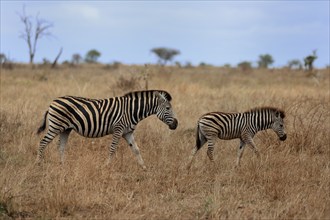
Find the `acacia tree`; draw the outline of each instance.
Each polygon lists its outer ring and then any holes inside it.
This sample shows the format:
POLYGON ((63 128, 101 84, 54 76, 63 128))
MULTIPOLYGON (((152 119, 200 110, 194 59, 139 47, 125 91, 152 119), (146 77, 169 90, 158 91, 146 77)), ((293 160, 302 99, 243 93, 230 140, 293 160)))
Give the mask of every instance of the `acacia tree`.
POLYGON ((85 57, 85 61, 88 63, 96 63, 98 58, 101 56, 101 53, 98 51, 94 49, 93 49, 89 51, 88 51, 85 57))
POLYGON ((258 67, 261 68, 268 68, 268 66, 272 64, 274 61, 271 55, 267 54, 263 54, 265 55, 261 55, 259 56, 258 67))
POLYGON ((35 23, 33 23, 32 18, 31 16, 26 15, 25 11, 25 7, 23 7, 23 12, 19 15, 20 19, 24 26, 24 30, 20 32, 20 38, 24 39, 24 40, 27 44, 29 52, 29 63, 32 64, 34 63, 34 59, 37 48, 37 44, 40 39, 45 36, 49 36, 52 34, 49 31, 50 28, 53 27, 53 24, 43 19, 39 19, 39 12, 35 18, 35 23))
POLYGON ((168 61, 172 61, 173 57, 179 54, 180 54, 180 52, 179 50, 167 48, 162 47, 160 48, 154 48, 150 51, 153 52, 157 57, 158 55, 158 63, 165 66, 168 61))

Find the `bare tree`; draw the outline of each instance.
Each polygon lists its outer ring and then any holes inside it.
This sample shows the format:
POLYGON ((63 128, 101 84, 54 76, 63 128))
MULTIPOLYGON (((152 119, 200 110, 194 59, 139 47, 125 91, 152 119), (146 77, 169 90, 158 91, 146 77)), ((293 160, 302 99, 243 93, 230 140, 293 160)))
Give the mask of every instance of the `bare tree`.
POLYGON ((29 52, 29 63, 32 64, 34 63, 34 59, 37 48, 37 46, 38 40, 45 36, 49 36, 52 34, 49 31, 50 28, 53 27, 53 24, 43 19, 39 19, 39 12, 35 18, 35 24, 33 24, 32 17, 25 14, 25 8, 23 5, 23 12, 17 15, 19 15, 20 19, 24 26, 24 30, 20 32, 20 37, 25 40, 28 46, 29 52))

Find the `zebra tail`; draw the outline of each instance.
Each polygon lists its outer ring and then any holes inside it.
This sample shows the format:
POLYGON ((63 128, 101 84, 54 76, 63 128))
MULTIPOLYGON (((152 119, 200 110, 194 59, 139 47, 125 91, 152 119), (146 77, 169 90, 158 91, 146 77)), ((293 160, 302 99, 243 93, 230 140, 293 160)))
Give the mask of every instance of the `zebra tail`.
POLYGON ((37 133, 38 134, 39 134, 45 130, 46 126, 46 119, 48 114, 48 110, 47 110, 44 115, 44 119, 42 125, 38 128, 37 133))
POLYGON ((200 130, 199 123, 197 123, 196 138, 196 147, 198 151, 201 147, 200 132, 200 130))

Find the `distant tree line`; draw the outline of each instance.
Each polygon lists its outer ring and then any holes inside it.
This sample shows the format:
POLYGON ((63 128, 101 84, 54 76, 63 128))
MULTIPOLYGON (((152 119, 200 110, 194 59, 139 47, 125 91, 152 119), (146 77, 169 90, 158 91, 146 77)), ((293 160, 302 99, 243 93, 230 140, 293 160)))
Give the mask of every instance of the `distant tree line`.
MULTIPOLYGON (((267 54, 264 54, 259 56, 259 60, 257 61, 258 67, 259 68, 267 68, 271 65, 272 65, 274 61, 271 55, 267 54)), ((316 54, 316 50, 314 50, 312 54, 307 56, 303 59, 305 69, 309 71, 312 71, 313 69, 313 64, 314 62, 317 58, 316 54)), ((303 65, 301 61, 298 59, 295 59, 288 61, 287 66, 290 69, 303 69, 303 65)), ((244 71, 249 70, 253 68, 252 64, 253 63, 248 61, 245 61, 238 63, 238 65, 236 65, 244 71)))
MULTIPOLYGON (((72 55, 71 62, 71 64, 76 65, 80 64, 84 62, 89 63, 98 63, 98 60, 102 53, 95 49, 90 49, 86 54, 84 59, 80 54, 76 53, 72 55)), ((66 61, 64 62, 68 62, 68 63, 70 62, 66 61)))
MULTIPOLYGON (((50 30, 53 26, 52 23, 44 19, 39 18, 39 13, 34 17, 26 14, 24 5, 23 8, 22 13, 18 13, 20 20, 23 25, 23 29, 20 33, 19 37, 23 39, 28 47, 29 63, 33 65, 38 43, 40 39, 46 36, 52 36, 50 30)), ((179 50, 165 47, 157 47, 150 50, 158 58, 157 63, 162 66, 164 66, 171 63, 178 67, 185 67, 189 68, 194 66, 188 61, 184 65, 177 61, 174 62, 174 58, 181 53, 179 50)), ((64 63, 69 63, 72 65, 78 65, 84 62, 87 63, 98 63, 101 53, 95 49, 90 49, 83 58, 78 52, 72 55, 71 61, 64 61, 64 63)), ((316 51, 315 49, 311 54, 305 57, 302 62, 298 59, 289 60, 287 66, 290 69, 302 69, 304 66, 306 70, 312 71, 314 62, 317 58, 316 51)), ((269 54, 261 54, 257 62, 257 67, 266 69, 274 63, 273 57, 269 54)), ((237 64, 237 67, 245 71, 249 70, 253 68, 252 62, 248 61, 243 61, 237 64)), ((62 53, 63 49, 61 48, 54 61, 52 62, 46 58, 43 58, 43 64, 46 65, 53 64, 50 66, 55 67, 59 58, 62 53)), ((1 52, 0 58, 2 68, 5 64, 11 63, 10 59, 1 52)), ((213 66, 202 61, 198 66, 203 67, 213 66)), ((227 64, 223 67, 229 68, 231 64, 227 64)), ((120 62, 116 62, 117 65, 120 62)))

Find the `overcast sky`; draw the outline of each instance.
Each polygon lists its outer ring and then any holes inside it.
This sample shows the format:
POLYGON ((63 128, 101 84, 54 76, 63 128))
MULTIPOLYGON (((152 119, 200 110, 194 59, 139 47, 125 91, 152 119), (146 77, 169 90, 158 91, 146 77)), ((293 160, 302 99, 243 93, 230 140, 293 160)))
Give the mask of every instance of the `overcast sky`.
POLYGON ((53 37, 46 37, 39 40, 35 62, 41 62, 44 57, 53 61, 62 46, 63 51, 60 61, 71 60, 73 53, 79 53, 83 58, 88 50, 95 49, 102 53, 99 62, 108 63, 117 61, 127 64, 134 64, 157 63, 157 58, 149 51, 156 47, 166 47, 180 50, 181 54, 174 58, 183 64, 190 61, 194 66, 202 62, 214 65, 230 64, 234 66, 243 61, 251 61, 255 66, 260 54, 271 54, 275 62, 272 66, 279 67, 286 65, 289 60, 296 59, 302 59, 316 49, 318 58, 315 62, 316 67, 324 67, 329 64, 329 0, 323 1, 7 1, 1 0, 1 52, 11 59, 16 62, 28 62, 28 51, 27 44, 18 36, 24 28, 17 13, 21 13, 24 4, 27 15, 36 16, 39 12, 39 18, 52 22, 54 26, 51 30, 53 37))

